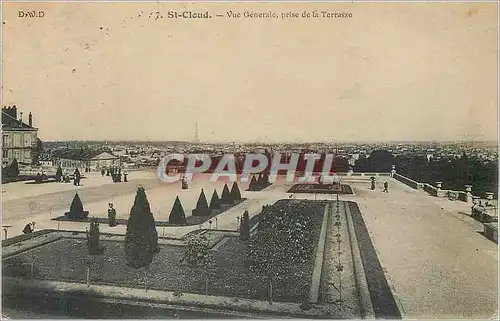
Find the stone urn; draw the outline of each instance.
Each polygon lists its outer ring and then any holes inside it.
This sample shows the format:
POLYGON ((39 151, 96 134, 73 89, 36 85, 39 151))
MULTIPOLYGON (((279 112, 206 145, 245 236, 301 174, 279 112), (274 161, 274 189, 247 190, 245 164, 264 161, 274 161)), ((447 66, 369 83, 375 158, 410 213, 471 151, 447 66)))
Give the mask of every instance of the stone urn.
POLYGON ((436 182, 436 188, 439 190, 441 190, 443 182, 436 182))
POLYGON ((486 195, 486 204, 488 207, 491 203, 492 205, 494 194, 493 192, 487 192, 485 193, 486 195))
POLYGON ((472 185, 465 185, 466 199, 466 201, 467 203, 472 202, 472 193, 471 195, 472 189, 472 185))

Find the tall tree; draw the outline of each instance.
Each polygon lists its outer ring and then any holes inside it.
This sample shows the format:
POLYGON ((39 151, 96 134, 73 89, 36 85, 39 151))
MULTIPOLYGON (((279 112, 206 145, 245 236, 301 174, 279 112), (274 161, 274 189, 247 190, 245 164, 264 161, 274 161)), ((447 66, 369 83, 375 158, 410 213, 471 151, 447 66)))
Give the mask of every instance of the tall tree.
POLYGON ((241 219, 240 228, 240 240, 245 241, 247 241, 250 237, 250 223, 249 214, 247 210, 245 210, 241 219))
POLYGON ((395 159, 394 155, 390 152, 384 149, 375 150, 370 153, 370 155, 366 161, 366 166, 365 170, 369 171, 380 172, 387 172, 391 170, 391 165, 395 164, 395 159))
POLYGON ((158 240, 158 236, 153 215, 151 212, 149 203, 145 191, 143 187, 139 187, 136 194, 134 203, 131 209, 125 237, 125 257, 128 265, 134 268, 140 268, 149 266, 155 253, 159 252, 158 240))
POLYGON ((9 170, 9 174, 13 177, 17 177, 19 174, 19 167, 18 162, 16 158, 14 158, 10 165, 9 170))
POLYGON ((37 137, 37 141, 35 149, 33 150, 32 161, 33 165, 39 165, 40 163, 40 157, 43 151, 43 143, 41 139, 37 137))
POLYGON ((169 223, 176 224, 186 224, 186 218, 184 210, 178 196, 177 196, 175 200, 174 204, 169 217, 169 223))

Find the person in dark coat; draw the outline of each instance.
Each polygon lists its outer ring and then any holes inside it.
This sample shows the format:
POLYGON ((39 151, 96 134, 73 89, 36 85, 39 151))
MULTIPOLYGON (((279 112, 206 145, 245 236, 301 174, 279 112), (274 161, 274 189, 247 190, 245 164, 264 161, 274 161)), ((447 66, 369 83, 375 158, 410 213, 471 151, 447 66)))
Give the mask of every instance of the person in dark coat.
POLYGON ((388 183, 387 180, 384 184, 384 188, 383 192, 389 193, 388 192, 388 183))
POLYGON ((25 234, 31 234, 34 230, 34 222, 31 222, 29 223, 24 227, 23 232, 25 234))
POLYGON ((80 183, 81 175, 77 167, 74 173, 74 185, 76 186, 80 186, 80 183))
POLYGON ((117 225, 116 222, 116 211, 113 207, 113 203, 109 203, 108 214, 108 218, 109 222, 108 223, 110 227, 113 227, 117 225))

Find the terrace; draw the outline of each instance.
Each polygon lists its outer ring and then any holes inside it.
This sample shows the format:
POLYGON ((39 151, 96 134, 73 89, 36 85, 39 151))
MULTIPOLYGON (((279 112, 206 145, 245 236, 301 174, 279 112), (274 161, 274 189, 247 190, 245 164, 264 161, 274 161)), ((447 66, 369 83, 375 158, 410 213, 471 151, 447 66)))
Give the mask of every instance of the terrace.
MULTIPOLYGON (((471 203, 433 196, 423 189, 415 189, 389 176, 366 173, 362 175, 343 176, 342 183, 352 187, 353 195, 339 195, 341 201, 355 202, 359 211, 351 210, 371 307, 375 316, 400 315, 405 318, 490 318, 497 315, 498 303, 498 246, 483 236, 483 224, 471 216, 471 203), (373 174, 376 178, 376 190, 370 190, 370 178, 373 174), (384 181, 389 182, 389 193, 382 193, 384 181)), ((220 189, 224 182, 194 181, 189 190, 181 191, 180 184, 166 184, 158 180, 153 172, 139 172, 131 176, 130 184, 97 183, 98 177, 90 177, 86 185, 79 188, 74 186, 50 184, 39 190, 36 185, 23 185, 21 189, 18 182, 4 186, 4 224, 10 224, 9 237, 20 234, 27 221, 36 221, 36 229, 57 229, 59 223, 50 219, 67 210, 75 191, 79 192, 86 210, 99 217, 106 217, 107 202, 111 199, 117 209, 119 218, 126 218, 133 201, 133 196, 138 185, 144 186, 155 217, 166 219, 177 194, 180 198, 187 214, 194 207, 201 187, 208 193, 214 188, 220 189)), ((179 239, 192 231, 215 229, 237 231, 238 219, 246 209, 252 218, 259 213, 263 205, 272 204, 280 199, 289 199, 292 183, 278 182, 259 192, 248 192, 244 184, 240 184, 243 198, 247 200, 219 215, 217 225, 204 223, 200 226, 158 228, 160 237, 179 239)), ((292 194, 293 199, 311 199, 335 201, 336 194, 292 194)), ((231 258, 238 247, 230 240, 218 248, 221 257, 231 258)), ((59 230, 84 231, 88 224, 71 222, 60 222, 59 230)), ((110 227, 101 224, 101 232, 119 236, 125 234, 124 226, 110 227)), ((3 254, 28 244, 30 239, 12 244, 3 243, 3 254)), ((323 281, 320 298, 327 301, 331 289, 323 281)), ((324 263, 333 260, 326 255, 332 252, 327 243, 324 263)), ((297 307, 283 307, 287 311, 303 312, 297 307)), ((92 289, 107 291, 104 286, 92 285, 92 289)), ((240 297, 240 303, 227 299, 234 305, 243 304, 244 299, 240 297)), ((323 280, 331 273, 323 270, 323 280)), ((186 286, 186 292, 193 291, 193 287, 186 286)), ((214 292, 210 299, 220 294, 214 292)), ((282 307, 278 301, 274 307, 282 307)), ((326 263, 324 269, 333 264, 326 263)), ((170 255, 168 249, 163 255, 170 255)), ((185 294, 184 299, 191 295, 185 294)))

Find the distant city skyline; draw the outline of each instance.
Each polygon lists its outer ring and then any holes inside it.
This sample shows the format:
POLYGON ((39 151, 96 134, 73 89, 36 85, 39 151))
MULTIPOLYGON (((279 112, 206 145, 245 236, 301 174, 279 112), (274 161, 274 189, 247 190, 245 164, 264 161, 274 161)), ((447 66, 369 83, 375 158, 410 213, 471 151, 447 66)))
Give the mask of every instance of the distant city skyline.
POLYGON ((52 140, 44 140, 44 142, 97 142, 102 143, 106 142, 113 143, 123 142, 132 143, 145 143, 149 142, 156 143, 178 143, 201 144, 216 144, 220 143, 225 144, 230 144, 234 143, 239 144, 261 144, 265 145, 270 144, 350 144, 348 143, 360 144, 365 143, 370 144, 374 144, 381 143, 379 144, 402 143, 409 144, 413 143, 417 144, 432 143, 440 144, 455 143, 480 143, 497 144, 499 140, 405 140, 358 140, 360 141, 352 140, 332 140, 328 141, 324 140, 307 141, 303 140, 275 140, 269 139, 264 141, 260 140, 203 140, 196 141, 192 139, 179 140, 159 139, 152 139, 148 140, 137 138, 139 139, 76 139, 70 140, 66 139, 52 140))
POLYGON ((93 140, 106 141, 192 141, 195 136, 195 124, 201 142, 308 142, 463 141, 498 141, 498 8, 496 3, 464 3, 266 3, 122 3, 118 6, 108 3, 3 3, 3 38, 2 105, 15 105, 26 115, 32 111, 34 125, 43 141, 93 140), (228 9, 280 10, 325 8, 353 13, 353 19, 289 20, 152 20, 147 17, 152 10, 170 10, 175 7, 223 13, 228 9), (45 10, 44 19, 18 19, 18 10, 45 10))

